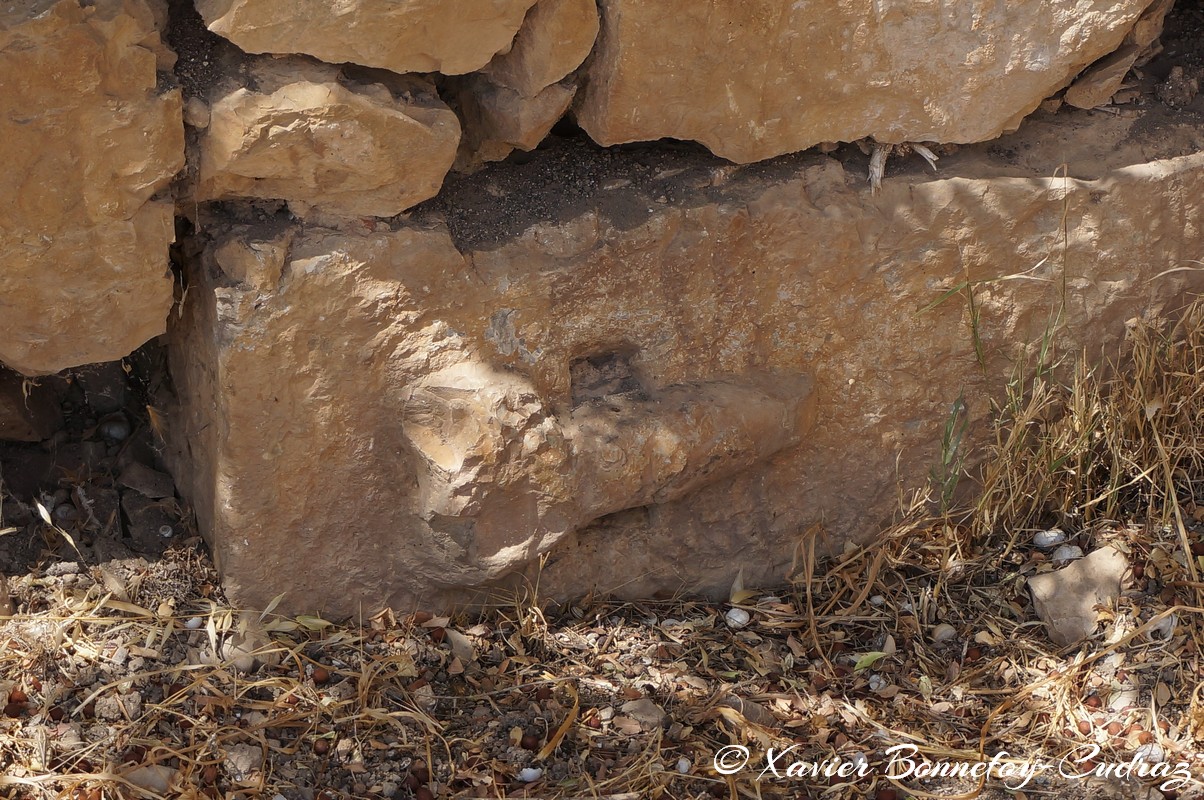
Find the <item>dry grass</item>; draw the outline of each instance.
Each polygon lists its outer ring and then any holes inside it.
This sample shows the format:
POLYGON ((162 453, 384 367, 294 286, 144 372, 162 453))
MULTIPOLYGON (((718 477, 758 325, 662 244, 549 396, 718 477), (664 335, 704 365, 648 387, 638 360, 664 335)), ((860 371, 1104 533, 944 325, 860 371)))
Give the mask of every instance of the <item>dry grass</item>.
MULTIPOLYGON (((530 594, 483 618, 382 614, 357 625, 236 612, 223 603, 212 570, 194 545, 174 548, 163 561, 12 578, 21 613, 0 626, 0 772, 0 796, 98 798, 574 797, 675 798, 1018 796, 972 780, 909 781, 897 788, 884 776, 885 748, 909 743, 932 761, 974 761, 1005 750, 1016 760, 1051 763, 1094 743, 1096 764, 1127 763, 1140 748, 1160 747, 1167 762, 1185 761, 1199 775, 1204 737, 1204 698, 1201 687, 1200 504, 1204 321, 1198 304, 1173 328, 1139 324, 1131 331, 1128 360, 1099 371, 1043 353, 1011 383, 972 504, 948 507, 949 458, 932 496, 916 495, 903 520, 873 546, 821 560, 809 546, 790 585, 771 591, 735 587, 727 602, 620 603, 593 597, 553 611, 530 594), (1116 608, 1101 610, 1100 633, 1080 647, 1056 650, 1034 618, 1025 588, 1026 578, 1051 566, 1031 534, 1057 524, 1085 550, 1110 542, 1128 552, 1137 570, 1116 608), (757 779, 758 769, 721 776, 711 759, 729 745, 795 748, 792 759, 868 761, 875 773, 858 781, 757 779), (748 613, 749 624, 732 628, 724 618, 735 607, 748 613)), ((1053 777, 1026 787, 1027 796, 1107 796, 1108 784, 1053 777)), ((1128 797, 1147 787, 1130 779, 1128 797)))

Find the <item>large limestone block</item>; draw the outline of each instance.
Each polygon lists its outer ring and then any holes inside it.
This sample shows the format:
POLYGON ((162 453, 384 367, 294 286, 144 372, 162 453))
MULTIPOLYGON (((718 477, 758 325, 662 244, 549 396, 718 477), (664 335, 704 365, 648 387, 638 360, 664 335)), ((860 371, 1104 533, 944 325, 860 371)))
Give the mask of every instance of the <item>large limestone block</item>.
POLYGON ((314 208, 333 214, 391 217, 437 194, 456 154, 461 129, 455 114, 440 100, 431 84, 417 80, 397 79, 389 86, 343 79, 336 68, 289 60, 268 62, 253 70, 255 88, 239 87, 217 100, 210 109, 210 122, 202 142, 198 199, 250 197, 284 199, 299 216, 314 208))
POLYGON ((174 238, 173 207, 169 199, 152 199, 184 164, 184 144, 179 91, 159 91, 156 71, 172 61, 158 34, 156 14, 145 0, 102 0, 84 5, 74 0, 41 0, 0 6, 0 204, 0 361, 28 375, 49 373, 80 364, 120 358, 164 330, 173 295, 167 248, 174 238))
POLYGON ((533 97, 549 86, 560 81, 579 66, 590 53, 599 30, 598 10, 594 0, 540 0, 529 12, 510 49, 494 58, 483 71, 497 84, 514 90, 527 97, 533 97))
POLYGON ((941 432, 956 399, 966 397, 972 431, 981 431, 994 395, 1013 373, 1017 347, 1038 345, 1060 308, 1059 348, 1115 351, 1130 319, 1182 301, 1186 290, 1204 288, 1197 274, 1167 268, 1198 256, 1204 244, 1204 154, 1129 166, 1115 159, 1092 180, 1004 174, 988 157, 961 153, 940 177, 920 172, 887 178, 874 196, 860 175, 823 156, 741 170, 667 155, 656 175, 642 178, 638 156, 580 150, 541 153, 551 166, 542 184, 539 163, 482 173, 450 193, 451 215, 337 231, 288 221, 220 226, 210 220, 172 348, 172 371, 181 404, 171 413, 178 471, 236 601, 258 607, 287 590, 282 608, 349 615, 381 606, 449 607, 524 572, 530 579, 546 552, 539 590, 561 598, 597 589, 647 595, 659 590, 726 591, 741 568, 748 586, 786 576, 811 525, 823 522, 828 548, 873 532, 896 509, 900 488, 921 485, 940 456, 941 432), (920 310, 965 279, 975 280, 976 331, 987 362, 980 368, 964 297, 920 310), (1029 280, 991 281, 1023 272, 1029 280))
POLYGON ((1092 62, 1116 49, 1151 0, 1067 0, 1063 2, 916 2, 912 0, 748 0, 601 0, 602 26, 577 114, 580 124, 596 142, 607 145, 668 137, 701 142, 716 154, 741 164, 804 149, 825 141, 852 141, 871 136, 880 142, 927 141, 957 143, 985 141, 1017 126, 1020 120, 1092 62))
POLYGON ((348 62, 398 72, 439 72, 458 75, 479 69, 511 44, 533 0, 329 0, 196 0, 196 5, 210 30, 224 36, 246 52, 282 54, 303 53, 334 64, 348 62))

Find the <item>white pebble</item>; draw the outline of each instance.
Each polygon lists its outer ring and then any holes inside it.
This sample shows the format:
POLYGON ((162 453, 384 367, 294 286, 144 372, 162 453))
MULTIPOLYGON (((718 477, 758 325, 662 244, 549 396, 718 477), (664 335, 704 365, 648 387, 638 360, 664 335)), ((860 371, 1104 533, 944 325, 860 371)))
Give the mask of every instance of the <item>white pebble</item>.
POLYGON ((520 781, 527 783, 535 782, 541 778, 543 774, 543 770, 538 768, 528 767, 521 770, 520 771, 517 776, 520 781))
POLYGON ((744 627, 749 624, 751 617, 749 613, 742 609, 733 607, 726 612, 725 617, 726 624, 733 629, 739 629, 744 627))
POLYGON ((1061 530, 1056 528, 1036 533, 1033 540, 1035 546, 1041 549, 1049 549, 1066 542, 1067 535, 1061 530))
POLYGON ((883 606, 886 602, 886 598, 881 595, 874 595, 869 598, 869 601, 872 606, 879 607, 883 606))
POLYGON ((201 617, 193 617, 185 621, 184 627, 191 630, 199 629, 203 623, 201 617))
POLYGON ((1139 747, 1134 753, 1132 760, 1134 762, 1145 762, 1151 764, 1155 764, 1162 763, 1164 759, 1164 753, 1162 749, 1159 745, 1151 743, 1139 747))
POLYGON ((676 766, 677 770, 680 774, 688 774, 690 770, 691 764, 690 760, 684 757, 678 759, 678 761, 676 766))
POLYGON ((1083 552, 1081 548, 1075 545, 1064 544, 1058 547, 1051 556, 1051 560, 1055 562, 1063 562, 1075 560, 1083 557, 1083 552))
POLYGON ((934 628, 931 635, 933 641, 939 643, 949 641, 956 637, 957 633, 953 626, 946 623, 941 623, 934 628))
POLYGON ((871 691, 877 692, 884 688, 887 684, 886 680, 879 674, 875 673, 870 675, 868 681, 868 685, 871 691))

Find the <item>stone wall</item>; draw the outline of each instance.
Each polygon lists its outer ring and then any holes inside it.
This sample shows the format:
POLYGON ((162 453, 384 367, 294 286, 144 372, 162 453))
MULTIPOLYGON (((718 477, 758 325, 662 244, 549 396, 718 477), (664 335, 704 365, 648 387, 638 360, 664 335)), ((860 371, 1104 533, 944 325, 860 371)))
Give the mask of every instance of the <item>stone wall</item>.
POLYGON ((41 0, 0 11, 0 146, 10 158, 8 205, 0 214, 0 361, 29 376, 118 357, 171 327, 166 458, 237 601, 257 607, 286 590, 283 608, 345 615, 383 605, 442 607, 484 599, 543 567, 540 587, 553 594, 720 590, 743 568, 748 583, 783 579, 805 532, 822 522, 829 546, 872 535, 906 488, 926 480, 951 403, 964 395, 978 431, 1020 348, 1051 328, 1061 349, 1116 350, 1129 319, 1173 309, 1201 280, 1174 267, 1200 256, 1204 161, 1197 118, 1165 109, 1057 112, 1056 92, 1110 103, 1134 87, 1120 83, 1154 56, 1169 3, 1068 1, 1040 4, 506 0, 419 3, 239 0, 173 0, 169 10, 150 0, 41 0), (965 280, 975 281, 974 326, 964 292, 932 303, 965 280), (669 138, 700 143, 599 147, 669 138), (40 78, 52 62, 71 80, 40 78))

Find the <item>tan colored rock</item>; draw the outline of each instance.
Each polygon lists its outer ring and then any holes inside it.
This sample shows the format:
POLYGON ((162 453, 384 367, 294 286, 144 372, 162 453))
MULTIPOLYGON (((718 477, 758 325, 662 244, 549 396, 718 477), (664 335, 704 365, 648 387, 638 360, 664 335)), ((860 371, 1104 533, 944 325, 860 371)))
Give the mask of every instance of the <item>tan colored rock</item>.
POLYGON ((1125 39, 1121 47, 1086 70, 1065 92, 1065 102, 1076 107, 1090 109, 1106 104, 1123 85, 1124 79, 1132 68, 1141 61, 1147 58, 1160 36, 1165 18, 1173 4, 1173 0, 1156 0, 1144 12, 1125 39))
MULTIPOLYGON (((1165 271, 1204 247, 1204 154, 1133 165, 1126 150, 1094 158, 1097 180, 1054 177, 1052 167, 1000 178, 994 156, 965 148, 939 176, 919 169, 884 179, 879 195, 835 160, 817 156, 767 168, 715 168, 713 161, 680 153, 641 173, 639 158, 580 147, 449 186, 447 221, 430 216, 375 230, 295 226, 275 291, 234 283, 211 263, 233 236, 250 248, 281 241, 280 230, 201 224, 217 241, 191 269, 190 303, 173 335, 172 374, 181 402, 169 428, 184 434, 172 459, 236 602, 259 608, 287 590, 281 609, 346 615, 378 608, 448 607, 537 571, 544 596, 568 597, 596 589, 646 597, 662 589, 727 593, 741 568, 746 586, 784 578, 810 525, 823 521, 829 547, 872 534, 895 512, 900 489, 926 482, 953 401, 966 397, 971 447, 1023 344, 1038 348, 1066 285, 1064 325, 1054 338, 1061 352, 1113 353, 1132 317, 1172 306, 1204 286, 1198 273, 1165 271), (986 371, 977 364, 966 305, 957 296, 919 312, 968 277, 979 282, 975 308, 986 371), (549 182, 540 159, 581 166, 549 182), (470 215, 470 202, 482 196, 495 216, 470 215), (1059 240, 1063 218, 1070 229, 1065 252, 1059 240), (992 281, 1021 272, 1031 280, 992 281)), ((1124 120, 1108 118, 1080 136, 1094 148, 1116 136, 1124 120)), ((1046 144, 1078 174, 1073 150, 1054 126, 1046 144)))
POLYGON ((310 208, 341 215, 393 216, 437 194, 454 160, 461 130, 455 114, 438 98, 432 85, 420 80, 397 79, 392 90, 379 83, 366 84, 342 79, 337 68, 290 60, 265 62, 253 71, 256 88, 238 88, 212 104, 210 122, 202 146, 198 199, 251 197, 285 199, 294 213, 304 215, 310 208))
POLYGON ((514 90, 496 85, 482 76, 471 76, 457 94, 464 128, 457 168, 468 171, 484 162, 502 160, 514 150, 529 151, 535 149, 567 111, 577 91, 576 86, 566 82, 548 86, 533 97, 527 97, 514 90))
POLYGON ((1096 606, 1103 606, 1106 610, 1119 597, 1122 579, 1128 567, 1127 557, 1113 547, 1103 547, 1061 569, 1036 575, 1028 579, 1028 587, 1033 598, 1035 610, 1046 627, 1051 639, 1059 646, 1068 646, 1079 642, 1091 635, 1100 617, 1096 606))
POLYGON ((0 255, 0 361, 28 375, 51 373, 74 365, 120 358, 164 330, 173 295, 167 248, 174 238, 173 206, 169 199, 153 200, 185 162, 179 91, 159 92, 156 70, 171 60, 160 40, 152 7, 143 0, 102 0, 84 5, 74 0, 38 0, 0 6, 0 197, 0 255))
POLYGON ((1117 48, 1151 0, 1079 0, 1063 3, 1019 2, 989 4, 844 1, 753 0, 739 3, 716 0, 601 0, 602 27, 577 111, 579 123, 596 142, 605 145, 670 137, 701 142, 716 154, 741 164, 801 150, 826 141, 854 141, 868 136, 885 143, 916 141, 964 143, 988 140, 1014 128, 1048 96, 1065 85, 1086 66, 1117 48))
POLYGON ((527 97, 534 97, 548 87, 560 81, 579 66, 590 53, 599 30, 598 10, 595 0, 540 0, 529 12, 510 49, 494 57, 483 71, 495 84, 512 89, 527 97))
POLYGON ((469 73, 486 65, 494 55, 508 48, 534 0, 426 0, 403 2, 389 0, 196 0, 197 7, 210 30, 224 36, 246 52, 281 54, 303 53, 334 64, 347 62, 404 73, 413 72, 469 73))

